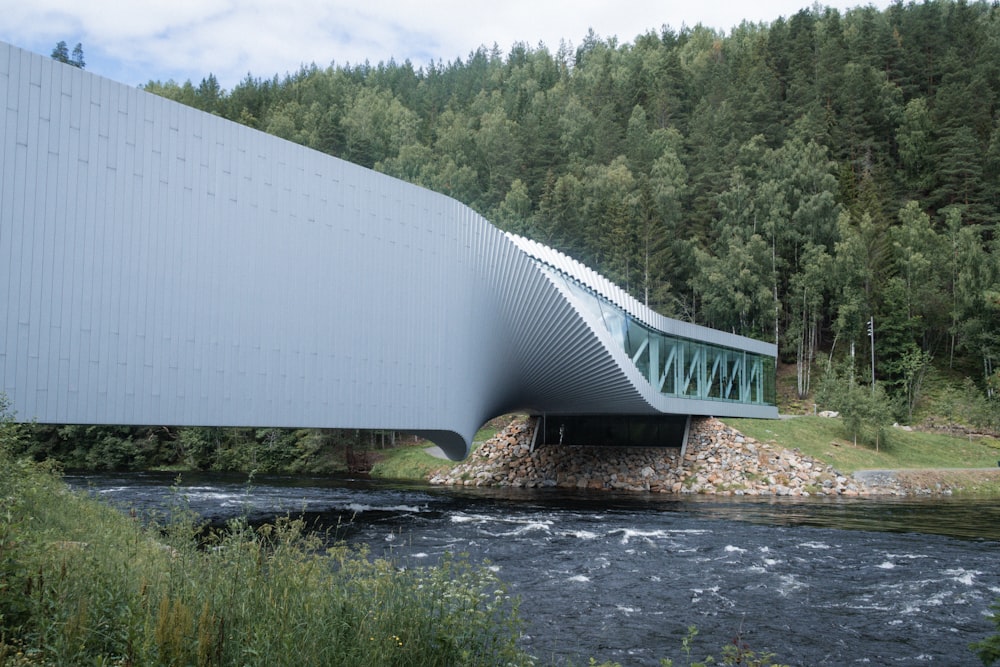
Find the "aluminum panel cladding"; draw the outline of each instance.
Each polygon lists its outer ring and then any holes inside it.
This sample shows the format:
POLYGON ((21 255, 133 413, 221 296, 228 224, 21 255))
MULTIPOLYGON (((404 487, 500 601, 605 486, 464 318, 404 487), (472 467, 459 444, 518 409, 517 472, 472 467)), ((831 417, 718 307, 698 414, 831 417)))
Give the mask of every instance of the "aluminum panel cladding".
POLYGON ((552 262, 652 326, 684 327, 648 312, 605 278, 550 248, 506 235, 453 199, 0 42, 0 308, 0 389, 8 395, 20 419, 44 422, 396 429, 434 434, 452 458, 464 457, 476 428, 498 413, 521 408, 570 413, 661 413, 664 404, 591 314, 581 312, 539 261, 552 262))

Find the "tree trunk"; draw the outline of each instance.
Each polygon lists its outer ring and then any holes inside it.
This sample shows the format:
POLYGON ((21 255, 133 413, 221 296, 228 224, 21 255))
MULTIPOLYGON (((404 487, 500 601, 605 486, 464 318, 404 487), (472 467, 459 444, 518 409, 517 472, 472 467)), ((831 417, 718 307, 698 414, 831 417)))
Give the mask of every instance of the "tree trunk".
POLYGON ((804 399, 807 393, 806 368, 808 355, 806 349, 808 344, 807 337, 807 292, 803 289, 803 303, 801 328, 797 342, 797 395, 799 399, 804 399))
POLYGON ((983 357, 984 367, 984 378, 986 382, 987 396, 991 399, 994 395, 994 390, 989 381, 993 374, 992 361, 991 357, 987 354, 984 353, 983 357))
POLYGON ((776 268, 776 249, 775 234, 772 234, 772 271, 773 287, 774 309, 774 327, 775 345, 779 345, 780 303, 778 293, 778 278, 776 268))
POLYGON ((807 396, 811 388, 811 372, 815 357, 818 344, 818 321, 814 314, 809 326, 809 336, 808 353, 806 359, 806 372, 805 391, 807 396))

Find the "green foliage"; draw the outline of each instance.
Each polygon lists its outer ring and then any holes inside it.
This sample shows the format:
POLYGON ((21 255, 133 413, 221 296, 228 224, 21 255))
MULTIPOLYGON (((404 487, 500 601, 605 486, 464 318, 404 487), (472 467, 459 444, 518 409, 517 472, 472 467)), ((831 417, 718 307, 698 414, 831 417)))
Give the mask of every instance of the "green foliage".
POLYGON ((840 367, 830 365, 822 379, 817 394, 817 402, 823 409, 839 412, 845 430, 856 446, 859 440, 872 444, 877 451, 887 443, 889 428, 893 422, 892 405, 881 383, 862 384, 857 381, 851 360, 846 360, 840 367))
POLYGON ((370 473, 373 477, 395 479, 427 479, 431 473, 449 465, 447 461, 432 456, 426 452, 427 442, 415 445, 399 447, 389 451, 378 461, 374 465, 370 473))
MULTIPOLYGON (((682 667, 682 664, 691 667, 788 667, 773 660, 775 654, 769 653, 756 653, 742 638, 742 633, 738 634, 730 643, 723 646, 720 660, 710 655, 701 660, 692 660, 693 641, 699 633, 697 627, 693 625, 688 627, 687 632, 681 641, 681 646, 684 656, 683 663, 677 663, 671 658, 660 658, 660 667, 682 667)), ((620 663, 607 661, 599 664, 595 659, 591 658, 589 663, 590 667, 622 667, 620 663)))
POLYGON ((9 452, 16 451, 21 445, 23 437, 23 427, 16 422, 16 414, 12 411, 10 399, 4 392, 0 392, 0 452, 9 452))
MULTIPOLYGON (((728 33, 700 26, 603 39, 591 31, 576 49, 516 46, 505 56, 497 49, 478 48, 465 59, 415 68, 410 62, 303 68, 282 78, 248 77, 226 92, 210 73, 198 83, 148 82, 147 90, 450 195, 477 209, 502 227, 554 246, 608 276, 648 305, 672 316, 778 342, 782 359, 798 361, 798 394, 803 399, 811 390, 809 371, 819 350, 865 349, 868 318, 876 318, 876 378, 903 419, 919 410, 923 379, 932 367, 970 377, 983 397, 997 396, 1000 368, 1000 238, 995 232, 1000 201, 1000 38, 1000 7, 985 1, 937 0, 848 10, 812 6, 768 24, 742 24, 728 33)), ((254 435, 239 449, 225 439, 184 433, 132 448, 119 433, 89 433, 85 438, 119 466, 173 449, 199 466, 244 468, 299 465, 303 456, 283 457, 254 435)), ((80 465, 99 465, 79 455, 80 465)))
POLYGON ((973 644, 972 648, 986 667, 993 665, 1000 661, 1000 602, 993 606, 994 612, 992 619, 998 631, 997 633, 980 642, 973 644))
POLYGON ((704 316, 710 325, 724 330, 737 331, 757 337, 767 337, 773 320, 774 304, 770 282, 769 260, 770 252, 764 238, 757 233, 745 240, 737 236, 730 237, 723 245, 724 249, 718 256, 696 248, 694 253, 700 270, 691 284, 701 296, 704 316))
POLYGON ((750 437, 791 449, 795 448, 808 455, 823 461, 846 474, 865 469, 948 469, 995 468, 998 458, 997 441, 984 438, 971 439, 967 437, 898 429, 892 431, 892 446, 876 452, 873 448, 852 446, 842 420, 813 416, 803 416, 792 419, 780 420, 727 419, 725 423, 750 437))
POLYGON ((0 430, 0 442, 4 432, 17 433, 10 447, 11 453, 28 456, 38 461, 55 460, 69 470, 139 470, 161 468, 274 473, 327 473, 345 471, 354 459, 371 458, 374 450, 383 448, 395 442, 398 436, 395 432, 324 429, 260 429, 229 427, 140 427, 85 425, 17 425, 8 417, 6 431, 0 430))
POLYGON ((305 532, 303 522, 286 518, 255 529, 238 519, 225 531, 196 543, 197 528, 179 511, 168 524, 146 527, 98 501, 67 491, 58 479, 36 464, 1 455, 0 470, 0 661, 13 664, 271 665, 325 664, 433 665, 530 664, 528 657, 516 646, 519 624, 517 606, 488 568, 473 566, 461 557, 447 557, 435 567, 401 569, 394 563, 342 546, 326 547, 318 535, 305 532))
POLYGON ((948 385, 936 393, 930 402, 928 409, 930 413, 939 416, 949 424, 967 425, 977 429, 995 433, 1000 431, 1000 397, 985 395, 977 385, 969 378, 965 378, 960 386, 948 385))
POLYGON ((65 41, 59 41, 53 49, 50 55, 52 59, 82 69, 85 67, 82 44, 77 42, 71 54, 65 41))

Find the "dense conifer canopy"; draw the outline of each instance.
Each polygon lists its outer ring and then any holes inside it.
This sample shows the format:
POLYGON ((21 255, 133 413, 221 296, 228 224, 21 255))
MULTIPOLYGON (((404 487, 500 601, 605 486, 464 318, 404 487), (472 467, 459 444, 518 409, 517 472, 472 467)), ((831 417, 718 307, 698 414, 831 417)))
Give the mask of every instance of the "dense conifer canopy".
POLYGON ((870 345, 869 320, 875 322, 876 375, 896 397, 905 397, 929 363, 962 370, 987 391, 1000 359, 1000 236, 996 232, 1000 194, 1000 11, 992 2, 931 0, 841 12, 817 5, 766 25, 744 23, 727 34, 699 26, 637 35, 630 41, 587 35, 578 48, 514 45, 507 56, 483 47, 462 60, 416 68, 409 62, 304 68, 284 78, 247 78, 226 92, 210 73, 201 83, 149 82, 147 90, 456 197, 500 226, 551 245, 599 270, 663 314, 778 342, 783 359, 807 367, 818 351, 870 345))

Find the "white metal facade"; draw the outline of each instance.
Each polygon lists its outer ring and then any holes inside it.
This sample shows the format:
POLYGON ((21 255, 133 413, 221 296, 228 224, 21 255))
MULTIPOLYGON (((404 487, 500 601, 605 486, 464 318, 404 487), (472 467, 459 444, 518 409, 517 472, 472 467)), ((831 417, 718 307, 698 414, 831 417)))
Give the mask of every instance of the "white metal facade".
MULTIPOLYGON (((463 458, 476 428, 493 416, 516 410, 562 414, 703 414, 774 417, 775 406, 673 397, 656 391, 602 324, 575 304, 565 283, 544 267, 560 255, 531 242, 505 235, 468 207, 441 195, 0 42, 0 314, 0 389, 8 395, 20 419, 56 423, 382 428, 425 433, 454 458, 463 458)), ((774 346, 660 317, 577 263, 571 276, 651 327, 773 357, 774 346)))

